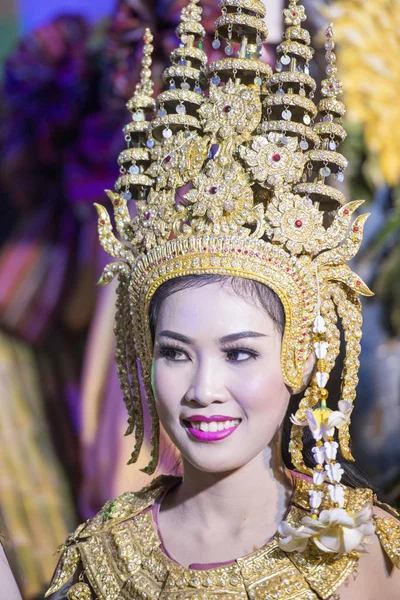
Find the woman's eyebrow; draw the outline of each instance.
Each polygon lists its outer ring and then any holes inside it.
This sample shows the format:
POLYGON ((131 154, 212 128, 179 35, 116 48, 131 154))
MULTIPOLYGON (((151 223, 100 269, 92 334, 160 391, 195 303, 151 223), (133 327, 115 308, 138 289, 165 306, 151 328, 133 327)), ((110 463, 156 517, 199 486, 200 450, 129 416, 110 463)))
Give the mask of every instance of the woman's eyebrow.
POLYGON ((192 344, 193 340, 190 338, 182 334, 168 330, 164 330, 159 333, 158 333, 156 337, 168 337, 187 344, 192 344))
POLYGON ((265 334, 264 334, 252 331, 243 331, 241 332, 235 333, 224 336, 218 339, 221 344, 223 343, 227 343, 235 341, 246 338, 248 338, 269 337, 265 334))
MULTIPOLYGON (((237 333, 229 334, 220 338, 219 338, 218 342, 221 344, 233 342, 241 339, 250 338, 268 337, 267 335, 258 332, 250 331, 243 331, 237 333)), ((156 338, 163 337, 167 337, 181 342, 189 345, 194 343, 194 340, 180 333, 169 330, 164 330, 157 334, 156 338)))

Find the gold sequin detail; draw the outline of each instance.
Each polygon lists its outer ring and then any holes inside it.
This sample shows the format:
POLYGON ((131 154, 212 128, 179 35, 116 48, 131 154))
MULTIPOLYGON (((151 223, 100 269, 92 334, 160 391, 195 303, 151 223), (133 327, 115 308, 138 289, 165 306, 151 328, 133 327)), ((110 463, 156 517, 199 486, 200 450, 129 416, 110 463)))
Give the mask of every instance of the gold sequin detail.
POLYGON ((75 573, 79 564, 80 556, 78 548, 76 546, 66 547, 63 552, 57 567, 50 587, 45 596, 46 597, 57 591, 67 583, 75 573))
POLYGON ((68 592, 67 596, 68 600, 92 600, 93 598, 91 591, 88 585, 84 583, 78 583, 71 587, 71 588, 68 592))
POLYGON ((386 553, 394 565, 396 567, 400 569, 400 522, 390 518, 375 518, 375 524, 376 532, 383 547, 386 553))

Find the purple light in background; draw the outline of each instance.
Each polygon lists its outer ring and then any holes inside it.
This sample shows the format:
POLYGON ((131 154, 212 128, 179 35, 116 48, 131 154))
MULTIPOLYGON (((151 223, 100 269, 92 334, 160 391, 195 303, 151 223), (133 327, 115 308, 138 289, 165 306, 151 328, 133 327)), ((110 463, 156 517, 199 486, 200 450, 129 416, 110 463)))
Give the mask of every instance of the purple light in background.
POLYGON ((116 0, 40 0, 17 0, 20 26, 20 33, 25 33, 35 28, 39 25, 63 13, 70 13, 82 15, 90 22, 94 22, 109 15, 114 8, 116 0))

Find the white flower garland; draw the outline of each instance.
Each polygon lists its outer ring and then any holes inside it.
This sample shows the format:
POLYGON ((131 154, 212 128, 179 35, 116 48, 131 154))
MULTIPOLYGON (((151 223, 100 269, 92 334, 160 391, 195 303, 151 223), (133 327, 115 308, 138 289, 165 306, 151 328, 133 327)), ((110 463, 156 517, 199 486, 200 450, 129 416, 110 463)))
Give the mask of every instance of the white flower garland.
MULTIPOLYGON (((352 410, 350 403, 343 400, 339 401, 337 411, 333 411, 326 406, 326 399, 322 399, 320 408, 306 411, 306 421, 300 421, 292 414, 291 419, 293 424, 303 427, 308 425, 316 443, 312 450, 316 465, 313 474, 313 482, 317 489, 309 491, 309 503, 312 516, 303 517, 301 525, 297 530, 284 521, 280 524, 278 531, 282 537, 278 542, 281 549, 287 552, 304 551, 310 539, 324 552, 335 553, 340 556, 352 551, 365 552, 374 532, 374 526, 372 522, 372 507, 368 504, 361 510, 351 513, 345 510, 345 487, 340 483, 344 470, 336 460, 339 445, 334 439, 335 429, 339 429, 349 423, 352 410), (334 508, 319 512, 321 505, 327 493, 334 508)), ((322 362, 326 358, 329 344, 321 339, 326 330, 324 319, 319 314, 314 323, 314 332, 317 337, 314 347, 317 358, 322 362)), ((316 379, 318 387, 323 391, 329 378, 329 373, 317 370, 316 379)), ((326 398, 326 392, 321 397, 326 398)))

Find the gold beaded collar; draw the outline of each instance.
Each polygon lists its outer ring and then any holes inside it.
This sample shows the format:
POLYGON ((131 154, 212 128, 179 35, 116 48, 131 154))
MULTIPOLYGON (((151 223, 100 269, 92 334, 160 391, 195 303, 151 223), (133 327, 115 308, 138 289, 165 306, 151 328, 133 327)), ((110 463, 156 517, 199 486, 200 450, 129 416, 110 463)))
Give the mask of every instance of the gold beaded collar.
MULTIPOLYGON (((88 590, 93 589, 99 600, 135 599, 142 598, 149 600, 176 600, 181 599, 214 600, 227 598, 244 599, 262 599, 269 598, 309 600, 318 598, 327 599, 346 579, 356 568, 360 554, 351 553, 338 559, 321 551, 312 544, 304 553, 286 553, 278 547, 277 535, 262 548, 229 564, 206 570, 196 570, 182 567, 162 551, 160 538, 149 507, 176 482, 176 478, 159 478, 149 487, 138 493, 127 493, 107 504, 94 519, 79 528, 64 544, 64 551, 48 594, 60 589, 72 576, 81 562, 88 590)), ((309 491, 312 483, 304 479, 296 478, 292 506, 286 520, 292 527, 297 527, 307 512, 309 491)), ((372 490, 346 488, 346 509, 355 511, 373 500, 372 490)))

